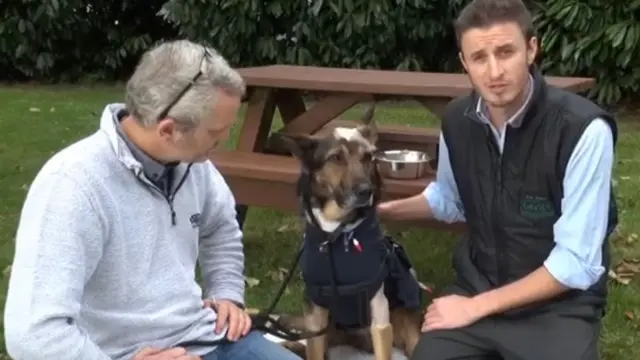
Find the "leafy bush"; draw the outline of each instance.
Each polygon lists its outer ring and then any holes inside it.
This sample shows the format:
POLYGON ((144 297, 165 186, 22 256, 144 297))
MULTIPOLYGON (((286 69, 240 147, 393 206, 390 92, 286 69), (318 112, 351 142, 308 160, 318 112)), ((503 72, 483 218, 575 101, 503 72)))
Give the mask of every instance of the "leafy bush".
MULTIPOLYGON (((266 1, 254 0, 218 0, 203 6, 199 0, 169 0, 162 9, 164 17, 178 26, 181 34, 190 38, 208 42, 218 48, 237 66, 252 66, 276 63, 345 67, 437 71, 460 71, 452 25, 453 20, 460 10, 470 0, 370 0, 366 2, 351 0, 266 1)), ((640 0, 631 1, 615 0, 538 0, 527 2, 534 15, 543 54, 542 67, 548 74, 563 76, 585 76, 597 78, 597 87, 590 93, 598 102, 608 104, 617 102, 622 96, 637 93, 640 87, 640 0)))
POLYGON ((113 80, 128 72, 142 52, 157 39, 174 37, 177 33, 174 27, 155 15, 165 1, 106 0, 102 1, 78 0, 16 0, 3 4, 3 18, 0 22, 0 66, 3 70, 1 80, 74 81, 89 78, 104 80, 113 80))
POLYGON ((596 76, 598 87, 592 93, 600 103, 613 103, 619 100, 623 94, 639 93, 640 88, 640 0, 630 1, 616 0, 612 1, 600 0, 581 1, 577 0, 548 0, 535 2, 535 23, 538 27, 542 50, 545 55, 542 68, 548 73, 559 75, 596 76))
MULTIPOLYGON (((236 66, 256 66, 276 63, 343 67, 456 72, 460 70, 452 24, 454 18, 469 0, 312 0, 300 1, 278 0, 154 0, 150 1, 122 0, 105 0, 101 2, 86 0, 15 0, 4 5, 4 17, 0 23, 0 54, 1 80, 73 81, 88 78, 110 80, 123 78, 131 72, 139 55, 156 41, 177 36, 207 43, 217 48, 236 66)), ((601 103, 614 103, 624 96, 638 93, 640 83, 640 0, 536 0, 527 2, 534 13, 542 48, 542 66, 547 74, 570 76, 596 76, 598 87, 590 93, 601 103)))
POLYGON ((198 0, 168 0, 163 9, 162 16, 178 26, 182 36, 206 42, 219 49, 236 66, 252 66, 275 63, 365 68, 425 70, 435 71, 459 68, 451 24, 464 0, 372 0, 366 1, 344 0, 272 1, 252 0, 224 0, 212 1, 204 5, 198 0))

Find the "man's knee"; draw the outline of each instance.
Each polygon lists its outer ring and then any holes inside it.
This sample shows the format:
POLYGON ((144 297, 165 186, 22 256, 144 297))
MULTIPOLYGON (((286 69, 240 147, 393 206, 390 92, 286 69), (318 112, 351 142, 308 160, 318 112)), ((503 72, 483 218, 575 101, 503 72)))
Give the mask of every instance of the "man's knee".
POLYGON ((244 341, 238 343, 238 345, 245 348, 240 350, 241 353, 250 354, 249 358, 253 360, 301 360, 301 358, 280 344, 271 341, 264 337, 264 333, 257 331, 253 331, 247 335, 244 341))
POLYGON ((554 360, 598 360, 598 345, 600 330, 600 322, 572 316, 563 316, 550 313, 519 321, 505 321, 497 326, 501 333, 497 338, 499 345, 500 351, 506 359, 533 360, 543 359, 554 360))
POLYGON ((433 360, 450 360, 461 359, 478 360, 491 359, 493 352, 490 345, 470 333, 471 329, 465 328, 466 329, 442 330, 437 330, 428 332, 423 334, 418 342, 410 359, 413 360, 422 360, 426 359, 433 360))

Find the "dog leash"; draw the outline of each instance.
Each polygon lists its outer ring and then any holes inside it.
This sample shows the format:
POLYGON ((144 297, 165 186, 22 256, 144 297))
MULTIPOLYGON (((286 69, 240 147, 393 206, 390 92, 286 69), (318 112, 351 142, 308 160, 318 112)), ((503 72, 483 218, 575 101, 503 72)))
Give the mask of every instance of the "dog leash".
MULTIPOLYGON (((273 313, 286 289, 293 277, 293 275, 298 266, 304 250, 304 239, 292 263, 286 276, 267 310, 250 316, 252 323, 251 330, 257 330, 288 341, 296 341, 303 340, 323 335, 332 324, 331 323, 319 331, 294 331, 288 329, 273 317, 273 313)), ((332 295, 332 304, 334 307, 339 299, 336 265, 333 250, 333 246, 327 246, 330 263, 332 295)), ((196 340, 179 343, 177 347, 215 346, 231 342, 225 337, 220 339, 208 341, 196 340)), ((328 235, 324 243, 331 244, 336 241, 343 231, 347 224, 341 222, 340 225, 328 235)), ((318 227, 317 220, 311 214, 312 222, 318 227)))

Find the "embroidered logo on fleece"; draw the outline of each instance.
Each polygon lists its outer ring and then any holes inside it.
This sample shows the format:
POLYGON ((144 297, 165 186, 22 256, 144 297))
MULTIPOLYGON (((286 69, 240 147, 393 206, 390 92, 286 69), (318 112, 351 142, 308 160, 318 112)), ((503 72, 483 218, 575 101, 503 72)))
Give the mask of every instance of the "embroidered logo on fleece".
POLYGON ((200 226, 201 220, 201 214, 199 213, 193 213, 189 218, 192 228, 197 228, 200 226))

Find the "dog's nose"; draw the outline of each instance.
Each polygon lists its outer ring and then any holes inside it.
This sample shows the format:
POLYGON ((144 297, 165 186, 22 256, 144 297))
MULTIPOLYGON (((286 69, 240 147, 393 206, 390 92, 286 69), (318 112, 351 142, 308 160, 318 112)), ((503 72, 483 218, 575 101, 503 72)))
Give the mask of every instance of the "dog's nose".
POLYGON ((359 198, 368 198, 372 195, 373 191, 373 189, 372 185, 366 183, 362 183, 357 185, 355 190, 356 194, 359 198))

